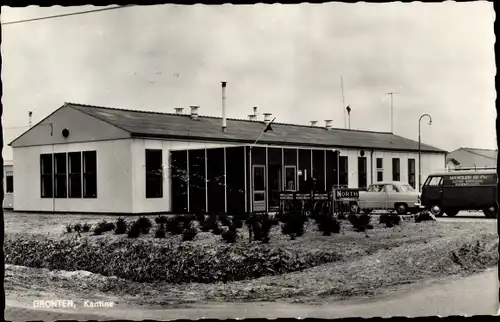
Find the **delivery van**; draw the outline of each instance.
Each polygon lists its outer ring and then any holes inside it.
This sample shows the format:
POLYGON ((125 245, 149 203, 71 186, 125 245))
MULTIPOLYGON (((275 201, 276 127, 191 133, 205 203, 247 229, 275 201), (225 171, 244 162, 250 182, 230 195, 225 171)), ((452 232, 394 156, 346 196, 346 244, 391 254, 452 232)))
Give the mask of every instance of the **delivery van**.
POLYGON ((496 218, 498 210, 497 199, 497 175, 496 170, 480 170, 476 171, 456 171, 430 174, 422 186, 421 201, 422 206, 427 209, 436 216, 446 215, 452 217, 457 215, 459 211, 468 210, 476 210, 483 211, 484 215, 489 218, 496 218))

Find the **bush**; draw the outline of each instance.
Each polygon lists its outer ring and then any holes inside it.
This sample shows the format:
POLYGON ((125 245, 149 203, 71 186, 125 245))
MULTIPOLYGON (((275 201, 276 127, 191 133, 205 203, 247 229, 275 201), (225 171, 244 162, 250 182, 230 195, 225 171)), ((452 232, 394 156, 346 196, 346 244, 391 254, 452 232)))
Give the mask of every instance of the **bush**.
POLYGON ((155 218, 155 222, 158 224, 166 224, 167 220, 167 217, 163 215, 157 215, 159 216, 155 218))
POLYGON ((234 226, 222 233, 222 238, 225 242, 230 243, 234 243, 236 242, 238 238, 238 233, 234 226))
POLYGON ((106 276, 115 276, 136 282, 195 283, 214 283, 253 279, 268 275, 278 275, 305 269, 342 259, 337 253, 320 251, 295 252, 262 244, 222 244, 206 246, 189 243, 168 243, 160 245, 141 240, 124 239, 118 242, 106 244, 106 247, 83 240, 64 240, 7 238, 4 243, 5 263, 30 267, 70 271, 83 270, 106 276))
POLYGON ((96 228, 97 229, 101 230, 101 232, 105 232, 112 231, 115 229, 115 224, 111 222, 106 222, 108 221, 104 220, 100 222, 99 222, 94 230, 94 232, 96 228))
POLYGON ((145 234, 149 234, 150 230, 150 227, 140 227, 142 228, 140 230, 141 234, 147 235, 145 234))
POLYGON ((336 218, 328 214, 324 214, 318 217, 317 221, 318 229, 322 232, 324 236, 329 236, 333 233, 340 233, 340 227, 341 229, 340 221, 336 218))
POLYGON ((73 229, 73 226, 71 224, 67 224, 69 225, 66 225, 66 231, 67 233, 71 233, 73 229))
POLYGON ((162 222, 156 230, 155 233, 155 238, 165 238, 166 234, 165 228, 163 223, 162 222))
POLYGON ((196 221, 198 221, 200 225, 201 227, 202 225, 205 221, 205 213, 197 213, 195 216, 196 221))
POLYGON ((78 223, 73 226, 73 230, 76 232, 80 232, 82 229, 82 225, 79 223, 78 223))
POLYGON ((124 218, 121 217, 117 219, 115 230, 114 229, 115 234, 125 234, 127 231, 127 223, 124 218))
POLYGON ((182 233, 182 240, 185 241, 193 241, 197 234, 197 231, 195 227, 191 226, 186 228, 185 228, 182 233))
POLYGON ((138 224, 136 220, 129 228, 127 233, 127 237, 130 238, 138 238, 141 232, 141 228, 139 224, 138 224))
POLYGON ((226 214, 219 214, 218 216, 218 220, 222 226, 232 227, 232 222, 228 215, 226 214))
POLYGON ((93 234, 96 235, 102 235, 102 234, 104 231, 103 227, 98 225, 99 226, 95 226, 93 230, 93 234))
POLYGON ((396 226, 394 225, 399 225, 401 221, 401 217, 400 216, 396 214, 385 213, 381 215, 379 220, 381 224, 383 224, 387 225, 385 226, 390 228, 396 226))
POLYGON ((347 216, 350 223, 351 223, 355 231, 361 232, 367 230, 369 225, 371 226, 370 224, 371 218, 371 216, 366 214, 354 215, 356 214, 351 214, 347 216))
POLYGON ((167 218, 166 227, 166 231, 173 235, 177 235, 182 234, 182 223, 179 215, 175 215, 177 216, 167 218))
POLYGON ((304 224, 308 221, 307 217, 303 215, 300 211, 296 210, 284 215, 284 223, 282 226, 282 233, 289 236, 292 240, 303 235, 304 233, 304 224))
POLYGON ((141 217, 136 220, 137 225, 141 228, 141 230, 147 231, 145 230, 149 231, 150 227, 151 229, 153 224, 152 221, 150 219, 144 216, 141 217))
POLYGON ((219 222, 216 222, 214 227, 212 229, 212 233, 215 235, 221 235, 222 233, 223 232, 219 222))
POLYGON ((82 231, 85 232, 89 232, 91 230, 92 226, 91 224, 85 223, 84 223, 82 227, 82 231))
POLYGON ((243 223, 244 221, 243 216, 239 215, 234 215, 232 219, 232 227, 236 229, 241 229, 243 227, 243 223))
POLYGON ((415 221, 416 223, 424 221, 435 221, 436 219, 430 212, 426 211, 418 213, 415 217, 415 221))

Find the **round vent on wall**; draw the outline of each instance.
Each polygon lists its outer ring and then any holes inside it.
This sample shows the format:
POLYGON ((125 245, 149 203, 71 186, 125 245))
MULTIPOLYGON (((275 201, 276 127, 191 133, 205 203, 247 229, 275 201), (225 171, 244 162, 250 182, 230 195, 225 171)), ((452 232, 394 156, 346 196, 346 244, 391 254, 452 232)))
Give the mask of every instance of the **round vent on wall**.
POLYGON ((363 150, 360 151, 360 156, 364 157, 363 156, 365 155, 365 151, 363 150))
POLYGON ((62 131, 62 133, 63 137, 67 138, 69 135, 69 130, 66 128, 65 127, 62 131))

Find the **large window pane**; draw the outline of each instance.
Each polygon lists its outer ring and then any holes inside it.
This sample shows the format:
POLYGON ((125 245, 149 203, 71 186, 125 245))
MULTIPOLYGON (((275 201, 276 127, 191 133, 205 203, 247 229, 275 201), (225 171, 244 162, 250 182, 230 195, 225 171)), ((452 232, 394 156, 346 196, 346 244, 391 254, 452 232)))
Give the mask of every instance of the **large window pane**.
POLYGON ((69 198, 82 198, 82 156, 81 152, 72 152, 68 154, 68 163, 69 167, 68 172, 68 182, 69 180, 68 189, 68 194, 69 198))
POLYGON ((162 150, 152 149, 145 149, 145 158, 146 164, 145 168, 146 174, 146 198, 163 198, 163 169, 162 150))
POLYGON ((41 183, 41 198, 53 198, 53 154, 41 154, 40 157, 40 161, 41 183))
POLYGON ((65 153, 54 153, 55 171, 55 198, 67 198, 67 158, 66 160, 67 154, 65 153))
POLYGON ((96 151, 84 151, 83 154, 83 191, 83 198, 97 198, 97 160, 96 151))

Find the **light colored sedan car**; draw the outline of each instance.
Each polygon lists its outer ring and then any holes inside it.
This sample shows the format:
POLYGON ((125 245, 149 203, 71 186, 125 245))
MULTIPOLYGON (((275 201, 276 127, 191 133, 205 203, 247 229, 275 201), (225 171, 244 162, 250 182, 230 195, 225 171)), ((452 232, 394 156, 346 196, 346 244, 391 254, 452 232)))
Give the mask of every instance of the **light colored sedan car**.
POLYGON ((360 191, 359 200, 359 207, 363 212, 368 213, 372 212, 374 210, 395 210, 399 214, 416 213, 421 209, 420 202, 420 195, 410 184, 399 182, 379 182, 370 185, 366 191, 360 191))

